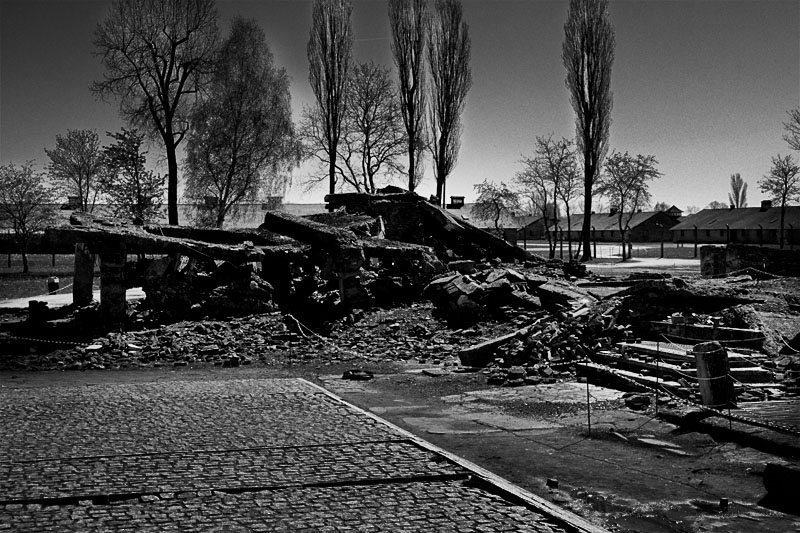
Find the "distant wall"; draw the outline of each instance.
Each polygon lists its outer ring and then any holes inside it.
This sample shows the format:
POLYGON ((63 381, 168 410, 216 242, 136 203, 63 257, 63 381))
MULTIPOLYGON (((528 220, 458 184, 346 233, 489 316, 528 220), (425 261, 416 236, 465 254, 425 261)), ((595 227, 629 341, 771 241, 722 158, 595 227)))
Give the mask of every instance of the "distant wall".
POLYGON ((750 268, 776 275, 800 277, 800 251, 732 244, 728 246, 700 246, 701 274, 704 276, 721 276, 750 268))

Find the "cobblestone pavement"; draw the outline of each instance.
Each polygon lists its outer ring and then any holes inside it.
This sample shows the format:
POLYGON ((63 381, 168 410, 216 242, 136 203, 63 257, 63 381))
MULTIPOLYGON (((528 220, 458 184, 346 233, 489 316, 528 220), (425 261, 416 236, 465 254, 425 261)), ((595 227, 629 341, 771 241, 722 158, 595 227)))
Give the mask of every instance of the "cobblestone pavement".
POLYGON ((0 531, 511 531, 560 532, 581 530, 493 490, 469 470, 300 380, 262 380, 174 382, 14 389, 0 386, 0 531))

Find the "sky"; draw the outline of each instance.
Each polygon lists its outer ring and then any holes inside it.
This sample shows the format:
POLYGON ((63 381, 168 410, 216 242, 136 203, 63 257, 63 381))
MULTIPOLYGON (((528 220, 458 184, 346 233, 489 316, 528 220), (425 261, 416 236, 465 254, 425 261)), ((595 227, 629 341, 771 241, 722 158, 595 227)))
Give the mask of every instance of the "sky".
MULTIPOLYGON (((712 201, 727 202, 730 175, 739 172, 748 184, 748 203, 754 207, 763 197, 756 182, 769 171, 771 156, 790 152, 782 137, 788 110, 800 106, 800 0, 610 0, 610 16, 617 41, 611 81, 613 100, 610 149, 655 156, 663 176, 651 184, 652 201, 702 208, 712 201)), ((476 197, 474 186, 484 180, 510 183, 522 167, 520 159, 533 153, 536 136, 575 137, 574 114, 570 106, 561 55, 568 0, 462 0, 472 43, 472 87, 467 95, 459 160, 447 183, 447 195, 465 196, 468 203, 476 197)), ((48 160, 43 149, 55 146, 55 137, 71 129, 95 129, 106 143, 105 132, 123 128, 116 101, 100 102, 88 91, 92 81, 101 79, 104 70, 92 44, 94 29, 106 17, 109 0, 0 0, 0 163, 32 161, 43 170, 48 160)), ((303 106, 313 103, 306 53, 311 16, 311 0, 217 0, 220 31, 224 36, 234 15, 257 20, 263 28, 277 64, 286 68, 291 80, 293 115, 299 120, 303 106)), ((353 0, 354 59, 359 62, 371 60, 393 69, 386 0, 353 0)), ((304 183, 311 169, 306 164, 295 171, 286 202, 322 203, 327 185, 306 193, 304 183)), ((428 196, 436 190, 429 156, 419 193, 428 196)))

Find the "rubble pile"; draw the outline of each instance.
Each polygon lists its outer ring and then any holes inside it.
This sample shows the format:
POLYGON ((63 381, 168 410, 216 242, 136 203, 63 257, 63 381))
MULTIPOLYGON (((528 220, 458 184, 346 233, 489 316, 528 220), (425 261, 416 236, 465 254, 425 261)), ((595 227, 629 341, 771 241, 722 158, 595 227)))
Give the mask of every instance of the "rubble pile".
MULTIPOLYGON (((418 361, 475 369, 488 373, 490 383, 511 386, 573 379, 578 373, 590 380, 638 391, 659 390, 687 398, 697 397, 698 377, 693 350, 697 344, 717 341, 729 349, 730 375, 737 380, 736 391, 741 399, 773 398, 800 390, 800 298, 793 296, 796 286, 781 279, 759 280, 747 275, 721 280, 680 279, 666 275, 632 275, 627 279, 605 279, 589 274, 578 265, 534 257, 411 193, 391 191, 377 195, 332 195, 326 198, 334 212, 304 218, 268 211, 259 230, 237 232, 132 226, 88 216, 75 216, 71 226, 54 232, 84 244, 101 256, 103 285, 109 280, 109 301, 117 301, 121 288, 140 283, 148 298, 136 308, 122 306, 124 316, 87 342, 80 338, 76 347, 0 361, 10 367, 74 369, 155 366, 279 364, 418 361), (121 270, 127 248, 160 256, 121 270)), ((76 306, 73 318, 40 311, 29 316, 27 330, 55 328, 57 320, 63 333, 76 324, 91 325, 118 311, 103 300, 106 307, 76 306)))
POLYGON ((209 261, 176 254, 152 260, 142 260, 142 286, 148 298, 149 306, 160 313, 158 320, 167 321, 183 318, 200 318, 206 316, 237 316, 268 312, 274 309, 273 298, 274 288, 257 274, 251 265, 239 266, 223 261, 209 261))
POLYGON ((488 337, 499 331, 512 330, 531 316, 522 314, 515 323, 486 322, 467 329, 453 330, 432 316, 432 304, 424 302, 387 309, 357 310, 332 324, 330 333, 327 337, 320 336, 293 315, 276 311, 261 314, 222 320, 207 319, 177 322, 143 330, 108 333, 83 344, 50 351, 35 351, 15 357, 0 357, 0 368, 36 370, 70 370, 202 366, 236 367, 247 365, 287 365, 305 363, 328 365, 343 363, 359 364, 410 361, 454 367, 458 364, 457 351, 478 339, 488 337))

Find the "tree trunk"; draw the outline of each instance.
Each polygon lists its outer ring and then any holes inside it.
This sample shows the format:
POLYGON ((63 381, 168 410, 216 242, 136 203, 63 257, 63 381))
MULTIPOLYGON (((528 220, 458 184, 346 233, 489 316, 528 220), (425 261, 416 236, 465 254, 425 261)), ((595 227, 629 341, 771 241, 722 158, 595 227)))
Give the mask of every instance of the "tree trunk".
POLYGON ((565 205, 567 224, 567 234, 568 246, 569 260, 573 262, 574 258, 572 252, 571 224, 570 210, 568 204, 565 205))
POLYGON ((27 254, 27 247, 23 245, 22 252, 22 257, 23 269, 22 273, 26 274, 29 273, 29 266, 27 254))
POLYGON ((164 138, 168 167, 168 196, 167 200, 168 208, 168 225, 178 225, 179 223, 177 203, 178 171, 176 148, 174 141, 170 133, 164 138))
POLYGON ((624 232, 622 232, 621 235, 621 254, 623 263, 626 259, 626 241, 624 232))
POLYGON ((408 186, 409 192, 415 192, 415 166, 416 162, 415 145, 414 141, 409 137, 409 182, 408 186))
POLYGON ((335 194, 336 176, 335 174, 336 170, 335 163, 336 147, 333 147, 329 155, 329 194, 335 194))
POLYGON ((583 245, 583 252, 581 257, 581 261, 590 261, 592 257, 590 245, 590 241, 592 198, 592 193, 595 169, 590 160, 588 154, 584 154, 584 166, 585 170, 584 181, 584 214, 581 233, 583 245))
POLYGON ((779 231, 779 245, 780 249, 784 249, 784 232, 785 216, 785 212, 786 206, 784 201, 781 206, 780 226, 779 231))

